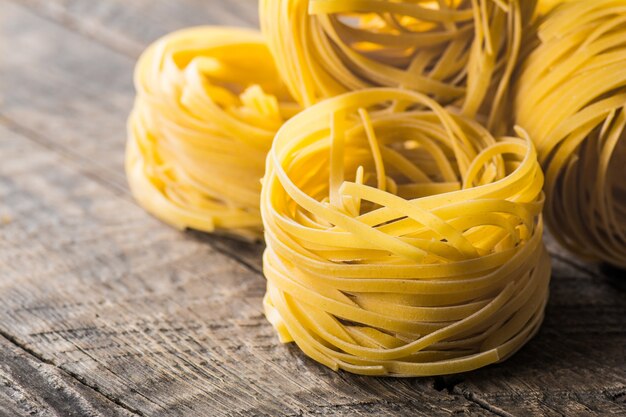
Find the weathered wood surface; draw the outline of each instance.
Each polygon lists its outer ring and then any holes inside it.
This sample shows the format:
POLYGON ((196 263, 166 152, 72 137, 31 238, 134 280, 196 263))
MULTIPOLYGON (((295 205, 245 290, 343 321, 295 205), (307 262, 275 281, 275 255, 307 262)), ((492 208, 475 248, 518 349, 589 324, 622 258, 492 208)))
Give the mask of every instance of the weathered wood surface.
POLYGON ((547 319, 539 335, 508 362, 460 376, 403 380, 358 377, 344 373, 334 373, 310 361, 294 347, 279 345, 260 308, 265 283, 260 272, 259 248, 196 233, 177 233, 149 217, 131 201, 122 170, 126 115, 134 99, 130 75, 137 54, 150 41, 168 31, 193 24, 216 23, 245 26, 256 23, 255 1, 161 0, 0 0, 0 156, 0 416, 41 415, 188 415, 199 416, 242 415, 505 415, 626 415, 626 290, 620 283, 624 273, 582 264, 549 243, 554 256, 552 292, 547 319))

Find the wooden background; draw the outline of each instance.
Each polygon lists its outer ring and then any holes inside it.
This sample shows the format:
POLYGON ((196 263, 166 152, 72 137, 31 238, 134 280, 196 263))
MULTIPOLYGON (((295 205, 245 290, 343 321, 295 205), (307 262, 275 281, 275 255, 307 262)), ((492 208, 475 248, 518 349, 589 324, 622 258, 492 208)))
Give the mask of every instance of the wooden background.
POLYGON ((549 239, 554 269, 547 318, 539 335, 508 362, 459 376, 417 379, 368 378, 333 372, 309 360, 292 345, 280 345, 260 309, 264 286, 259 255, 263 248, 242 245, 223 238, 174 231, 145 214, 130 198, 123 171, 125 123, 134 95, 130 76, 138 53, 154 38, 180 27, 200 24, 257 25, 255 0, 0 0, 0 416, 398 416, 423 415, 528 416, 626 415, 626 279, 624 272, 586 265, 559 250, 549 239))

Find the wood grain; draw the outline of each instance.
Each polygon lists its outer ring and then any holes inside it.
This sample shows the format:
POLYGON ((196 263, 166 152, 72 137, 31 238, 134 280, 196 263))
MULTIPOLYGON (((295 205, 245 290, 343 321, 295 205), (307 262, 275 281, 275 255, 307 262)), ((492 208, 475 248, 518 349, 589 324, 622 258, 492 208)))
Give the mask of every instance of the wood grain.
POLYGON ((131 78, 135 55, 151 40, 172 29, 200 23, 253 24, 256 20, 253 1, 77 0, 0 0, 0 44, 11 49, 0 62, 0 152, 4 161, 0 168, 0 332, 8 337, 0 349, 14 351, 15 360, 0 359, 0 381, 7 381, 7 369, 48 369, 50 373, 33 372, 33 384, 10 382, 22 390, 12 391, 11 385, 0 384, 0 409, 9 415, 26 415, 33 409, 44 415, 65 415, 59 404, 72 393, 78 415, 287 415, 505 415, 626 415, 626 292, 619 282, 623 271, 606 271, 571 258, 550 241, 554 271, 548 317, 539 335, 512 359, 503 364, 459 376, 405 380, 360 377, 330 371, 310 361, 293 346, 280 345, 262 315, 260 303, 264 288, 259 255, 261 247, 198 233, 178 233, 156 222, 136 206, 128 194, 122 167, 126 116, 134 99, 131 78), (41 400, 46 387, 55 386, 51 374, 65 382, 54 401, 41 400))
POLYGON ((81 383, 75 378, 67 374, 52 364, 45 363, 16 346, 4 337, 0 336, 0 407, 0 416, 12 417, 21 415, 38 416, 131 416, 131 413, 90 388, 81 383))
POLYGON ((257 0, 222 1, 218 0, 135 0, 131 2, 122 0, 95 1, 91 0, 62 0, 58 1, 36 0, 19 0, 38 15, 58 22, 117 51, 135 57, 142 51, 146 44, 167 33, 188 26, 215 24, 230 26, 258 26, 257 0))

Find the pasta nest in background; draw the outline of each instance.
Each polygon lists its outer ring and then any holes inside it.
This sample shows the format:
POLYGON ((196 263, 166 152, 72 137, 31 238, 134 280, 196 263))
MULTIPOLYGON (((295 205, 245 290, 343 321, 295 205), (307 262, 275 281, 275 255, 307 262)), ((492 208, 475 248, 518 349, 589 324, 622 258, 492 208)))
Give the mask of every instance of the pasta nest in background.
POLYGON ((535 142, 541 162, 546 172, 546 220, 556 238, 566 247, 580 256, 593 260, 602 260, 626 269, 626 6, 625 0, 574 1, 570 0, 556 9, 543 20, 538 33, 540 42, 526 61, 517 87, 516 116, 518 124, 528 131, 535 142))
POLYGON ((371 0, 260 0, 260 24, 282 76, 296 100, 306 106, 344 92, 379 86, 398 87, 425 93, 444 104, 455 103, 469 118, 480 114, 490 129, 507 130, 509 121, 509 84, 518 60, 523 32, 535 12, 536 0, 451 0, 393 1, 371 0))
POLYGON ((544 15, 546 14, 559 5, 566 2, 571 1, 576 1, 574 0, 537 0, 537 14, 540 15, 544 15))
POLYGON ((285 120, 297 112, 298 107, 291 99, 275 67, 270 53, 260 33, 244 29, 209 27, 198 27, 182 30, 165 36, 150 46, 139 59, 135 72, 136 100, 129 122, 126 161, 127 176, 134 196, 145 209, 162 220, 179 228, 191 228, 209 232, 220 231, 250 239, 258 238, 263 234, 259 208, 260 180, 263 175, 265 157, 275 133, 285 120))
POLYGON ((261 202, 267 248, 264 254, 264 271, 267 281, 265 312, 283 342, 294 341, 306 355, 331 368, 372 375, 420 376, 466 372, 508 358, 536 333, 542 320, 548 293, 550 262, 542 241, 543 176, 531 140, 520 130, 520 137, 494 137, 477 122, 446 110, 424 94, 404 90, 380 88, 349 93, 315 104, 287 122, 279 131, 267 159, 261 202))

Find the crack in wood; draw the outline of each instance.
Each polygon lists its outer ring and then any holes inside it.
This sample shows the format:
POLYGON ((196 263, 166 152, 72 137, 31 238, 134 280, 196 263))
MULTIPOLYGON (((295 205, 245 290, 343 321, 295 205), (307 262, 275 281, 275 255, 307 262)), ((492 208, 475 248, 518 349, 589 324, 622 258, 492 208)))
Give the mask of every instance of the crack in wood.
POLYGON ((491 404, 472 391, 455 386, 452 391, 453 394, 461 395, 462 396, 469 401, 478 405, 483 409, 501 417, 515 417, 514 415, 496 406, 491 404))
POLYGON ((440 392, 444 390, 451 394, 453 393, 455 386, 464 381, 463 377, 459 375, 448 375, 444 376, 438 376, 434 377, 433 388, 440 392))
POLYGON ((0 329, 0 336, 5 339, 14 346, 40 362, 52 366, 63 374, 71 378, 79 383, 83 386, 95 392, 107 400, 115 404, 130 413, 142 417, 145 416, 141 411, 127 405, 117 398, 106 394, 98 387, 87 383, 83 377, 67 370, 59 366, 52 361, 46 358, 34 350, 22 343, 16 338, 2 329, 0 329))
POLYGON ((617 390, 616 392, 613 390, 607 390, 607 392, 605 392, 606 397, 612 401, 617 403, 626 405, 626 388, 622 387, 622 388, 617 390))
MULTIPOLYGON (((122 381, 125 381, 125 378, 121 376, 104 363, 95 357, 80 346, 77 343, 61 334, 58 335, 63 339, 72 345, 79 351, 95 363, 101 366, 113 375, 118 378, 122 381)), ((138 390, 134 388, 130 387, 131 392, 135 393, 154 405, 159 408, 164 408, 156 402, 151 398, 147 396, 138 390)), ((97 391, 108 397, 111 397, 101 391, 100 391, 98 387, 92 386, 85 381, 87 380, 81 380, 82 383, 91 387, 97 391)), ((143 416, 143 413, 140 411, 135 409, 138 415, 143 416)), ((73 377, 78 379, 83 377, 79 375, 73 377)), ((121 400, 117 400, 121 403, 121 400)), ((128 406, 125 404, 127 408, 128 406)))

